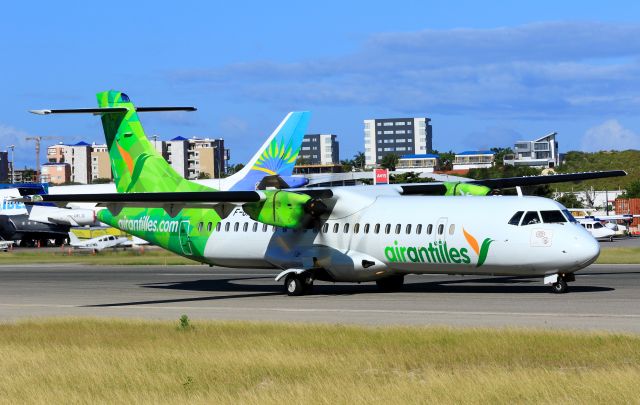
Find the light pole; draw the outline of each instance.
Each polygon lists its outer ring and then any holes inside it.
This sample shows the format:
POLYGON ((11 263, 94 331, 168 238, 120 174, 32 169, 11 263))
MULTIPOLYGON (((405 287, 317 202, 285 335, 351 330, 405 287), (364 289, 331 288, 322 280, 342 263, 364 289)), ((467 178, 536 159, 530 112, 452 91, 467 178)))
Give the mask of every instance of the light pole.
POLYGON ((11 145, 10 144, 9 149, 11 149, 11 179, 10 183, 13 184, 14 182, 14 155, 15 145, 11 145))

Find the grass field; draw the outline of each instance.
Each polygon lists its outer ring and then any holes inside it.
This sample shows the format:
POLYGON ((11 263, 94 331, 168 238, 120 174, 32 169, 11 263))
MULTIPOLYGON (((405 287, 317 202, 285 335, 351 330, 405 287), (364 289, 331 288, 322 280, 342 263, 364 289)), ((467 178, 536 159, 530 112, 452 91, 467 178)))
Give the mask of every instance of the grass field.
POLYGON ((195 322, 193 328, 179 329, 179 323, 137 321, 76 319, 24 321, 0 326, 0 401, 6 403, 173 403, 188 401, 194 403, 503 403, 637 403, 640 393, 640 337, 623 335, 504 330, 488 330, 425 328, 384 328, 227 322, 195 322))
POLYGON ((35 249, 22 249, 6 252, 0 252, 0 264, 18 264, 41 263, 84 263, 96 265, 166 265, 197 264, 197 262, 184 258, 162 249, 145 249, 142 253, 138 250, 114 251, 105 251, 99 252, 95 255, 87 251, 73 251, 70 256, 68 250, 53 249, 49 249, 45 251, 39 251, 35 249))
POLYGON ((611 247, 607 248, 601 249, 601 253, 596 263, 609 264, 640 264, 640 247, 611 247))

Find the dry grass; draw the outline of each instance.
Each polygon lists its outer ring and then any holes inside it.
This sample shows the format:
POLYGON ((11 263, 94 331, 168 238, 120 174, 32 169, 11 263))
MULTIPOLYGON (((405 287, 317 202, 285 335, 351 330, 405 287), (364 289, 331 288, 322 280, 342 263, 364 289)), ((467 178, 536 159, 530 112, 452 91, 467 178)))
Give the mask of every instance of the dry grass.
POLYGON ((504 330, 462 330, 435 328, 381 328, 253 323, 197 322, 194 329, 178 330, 178 323, 79 319, 62 319, 0 325, 0 401, 8 403, 253 403, 586 403, 637 403, 640 396, 640 336, 504 330))
POLYGON ((36 250, 25 250, 21 249, 8 252, 0 252, 0 264, 16 264, 49 263, 53 261, 57 263, 83 263, 95 265, 162 265, 197 264, 199 263, 185 258, 163 249, 146 249, 141 252, 137 249, 121 250, 116 251, 110 250, 103 251, 93 254, 89 251, 72 251, 71 256, 66 250, 52 249, 44 250, 40 251, 36 250))

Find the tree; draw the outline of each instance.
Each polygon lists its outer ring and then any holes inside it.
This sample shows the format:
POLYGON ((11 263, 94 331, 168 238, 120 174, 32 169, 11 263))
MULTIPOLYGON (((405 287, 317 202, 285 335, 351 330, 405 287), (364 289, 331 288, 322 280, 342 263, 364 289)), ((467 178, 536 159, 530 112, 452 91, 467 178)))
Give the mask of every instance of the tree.
POLYGON ((347 159, 340 161, 340 163, 342 167, 342 169, 343 172, 351 172, 354 166, 355 165, 353 160, 347 159))
POLYGON ((114 180, 107 178, 98 178, 91 180, 91 183, 94 184, 105 184, 110 183, 114 180))
POLYGON ((505 155, 513 155, 514 151, 509 147, 505 148, 495 147, 490 149, 491 151, 495 152, 494 159, 495 165, 500 166, 504 165, 504 159, 505 155))
POLYGON ((578 199, 574 193, 563 193, 562 195, 558 196, 555 200, 563 205, 568 208, 584 208, 583 203, 578 199))
POLYGON ((625 192, 621 194, 619 198, 640 198, 640 180, 634 180, 627 186, 625 192))
POLYGON ((231 164, 228 169, 227 172, 228 175, 230 175, 234 174, 238 172, 244 168, 244 164, 240 163, 236 164, 231 164))
POLYGON ((432 178, 421 178, 419 173, 413 172, 404 172, 406 173, 401 173, 390 176, 390 183, 421 183, 432 182, 435 180, 432 178))
POLYGON ((354 156, 352 162, 353 160, 354 165, 357 169, 364 170, 365 162, 365 155, 363 152, 359 151, 354 156))
POLYGON ((440 169, 443 170, 452 170, 453 166, 453 162, 455 158, 455 153, 452 151, 439 153, 437 150, 434 150, 433 153, 439 155, 439 159, 440 169))
POLYGON ((209 173, 204 172, 200 172, 197 178, 200 179, 210 179, 211 177, 209 173))
POLYGON ((387 169, 391 171, 395 171, 397 164, 399 160, 399 156, 395 153, 391 153, 384 156, 381 161, 381 167, 387 169))

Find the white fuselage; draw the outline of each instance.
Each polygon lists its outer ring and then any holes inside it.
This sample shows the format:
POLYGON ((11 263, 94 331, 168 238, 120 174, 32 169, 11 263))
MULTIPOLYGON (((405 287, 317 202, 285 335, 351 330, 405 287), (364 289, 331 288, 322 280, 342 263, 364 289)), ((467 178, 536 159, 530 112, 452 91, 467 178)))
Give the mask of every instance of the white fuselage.
POLYGON ((376 193, 363 193, 359 187, 333 188, 335 205, 331 209, 331 214, 320 219, 314 229, 293 231, 264 225, 250 219, 239 207, 219 224, 219 230, 214 230, 206 246, 204 259, 208 263, 231 267, 324 268, 335 281, 369 281, 400 273, 539 275, 574 272, 592 263, 599 254, 599 245, 588 232, 561 212, 566 208, 552 200, 535 197, 446 197, 400 196, 394 187, 378 188, 376 193), (524 219, 530 211, 537 219, 526 225, 524 219), (508 223, 517 212, 523 212, 515 225, 508 223), (552 217, 557 219, 559 214, 563 221, 553 222, 552 217), (549 218, 545 222, 541 212, 549 218))

